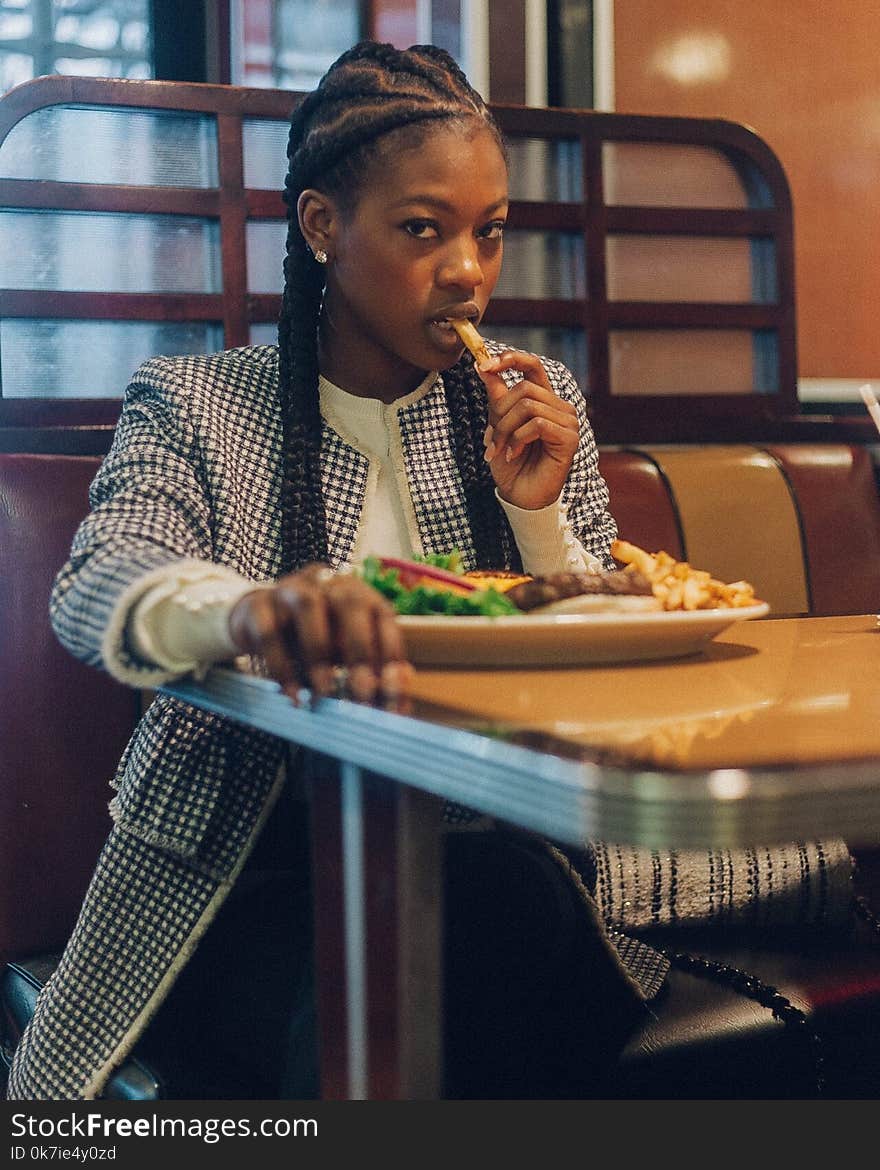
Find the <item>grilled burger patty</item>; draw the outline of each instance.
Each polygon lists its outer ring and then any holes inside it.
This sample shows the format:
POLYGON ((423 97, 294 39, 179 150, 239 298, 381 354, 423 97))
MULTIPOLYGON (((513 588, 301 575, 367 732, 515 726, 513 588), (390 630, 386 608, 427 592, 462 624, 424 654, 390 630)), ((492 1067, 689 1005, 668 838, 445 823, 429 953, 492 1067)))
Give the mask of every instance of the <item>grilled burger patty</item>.
POLYGON ((586 573, 560 572, 539 577, 515 585, 506 591, 506 595, 520 610, 527 612, 569 598, 589 595, 612 598, 635 597, 654 598, 651 583, 642 572, 627 570, 614 570, 601 573, 586 573))

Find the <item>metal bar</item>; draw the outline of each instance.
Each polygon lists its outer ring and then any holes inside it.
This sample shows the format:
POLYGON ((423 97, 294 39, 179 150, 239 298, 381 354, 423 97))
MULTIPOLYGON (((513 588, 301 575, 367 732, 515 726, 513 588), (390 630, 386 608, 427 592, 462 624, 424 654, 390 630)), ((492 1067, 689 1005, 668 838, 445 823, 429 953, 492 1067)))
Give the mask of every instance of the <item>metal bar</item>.
POLYGON ((364 870, 363 809, 362 776, 360 768, 350 762, 341 765, 342 803, 342 829, 345 917, 346 1005, 347 1009, 349 1098, 355 1100, 368 1099, 369 1070, 368 1063, 367 1008, 366 973, 367 963, 364 870))
POLYGON ((187 678, 161 688, 164 692, 341 760, 533 830, 563 844, 581 844, 586 837, 622 840, 652 848, 722 848, 790 840, 821 833, 839 833, 854 844, 875 843, 880 809, 876 759, 749 769, 736 789, 718 798, 719 776, 723 782, 727 769, 683 772, 626 764, 560 739, 552 751, 545 736, 540 751, 515 741, 516 733, 499 725, 463 727, 464 714, 438 708, 426 708, 419 719, 352 702, 324 699, 311 706, 294 706, 275 683, 217 668, 201 684, 187 678))

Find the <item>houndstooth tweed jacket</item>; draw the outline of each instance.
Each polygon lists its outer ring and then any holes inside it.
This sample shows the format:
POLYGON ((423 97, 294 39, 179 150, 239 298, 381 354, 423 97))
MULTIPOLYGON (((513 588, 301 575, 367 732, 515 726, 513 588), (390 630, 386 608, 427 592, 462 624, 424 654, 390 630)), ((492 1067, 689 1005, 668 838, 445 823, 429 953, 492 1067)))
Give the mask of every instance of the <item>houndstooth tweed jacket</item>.
MULTIPOLYGON (((151 360, 138 371, 127 391, 114 442, 90 490, 91 511, 76 534, 69 561, 57 578, 49 608, 58 637, 76 657, 103 666, 108 624, 121 599, 147 572, 186 558, 218 562, 257 582, 273 580, 281 572, 281 423, 277 391, 277 348, 263 345, 207 356, 151 360)), ((120 766, 113 809, 117 822, 146 841, 172 849, 218 876, 226 876, 241 848, 235 834, 217 839, 217 778, 230 769, 219 758, 215 719, 189 711, 181 735, 179 703, 160 697, 147 714, 120 766)), ((442 378, 438 377, 430 392, 401 413, 401 437, 414 511, 425 553, 459 549, 466 567, 474 567, 475 557, 463 489, 456 465, 442 378)), ((582 438, 563 497, 571 526, 585 548, 606 562, 616 526, 607 511, 608 491, 598 472, 598 454, 579 391, 565 366, 545 361, 555 391, 578 406, 582 438)), ((325 424, 322 439, 322 487, 327 513, 329 561, 334 567, 350 559, 367 486, 368 460, 325 424)), ((139 660, 126 645, 124 628, 118 628, 112 651, 132 680, 142 671, 145 685, 155 684, 154 667, 139 660)))
MULTIPOLYGON (((67 948, 17 1051, 9 1079, 9 1097, 63 1099, 99 1097, 112 1070, 129 1053, 230 889, 276 794, 283 746, 272 738, 160 694, 142 719, 119 764, 110 808, 115 822, 67 948)), ((206 356, 152 359, 139 368, 128 388, 112 446, 90 490, 91 511, 76 533, 68 562, 57 576, 50 611, 57 636, 76 657, 102 667, 110 616, 143 575, 183 558, 219 562, 257 582, 272 580, 281 572, 280 506, 282 479, 277 347, 259 345, 206 356)), ((461 551, 465 565, 473 565, 475 553, 454 453, 442 375, 428 393, 404 412, 400 426, 415 515, 425 552, 461 551)), ((582 396, 565 366, 544 360, 554 390, 577 407, 582 436, 563 497, 573 531, 585 548, 610 565, 608 550, 615 529, 582 396)), ((353 548, 367 481, 367 459, 325 424, 322 439, 322 478, 331 565, 345 563, 353 548)), ((154 686, 154 670, 128 647, 121 627, 114 648, 130 676, 154 686)))

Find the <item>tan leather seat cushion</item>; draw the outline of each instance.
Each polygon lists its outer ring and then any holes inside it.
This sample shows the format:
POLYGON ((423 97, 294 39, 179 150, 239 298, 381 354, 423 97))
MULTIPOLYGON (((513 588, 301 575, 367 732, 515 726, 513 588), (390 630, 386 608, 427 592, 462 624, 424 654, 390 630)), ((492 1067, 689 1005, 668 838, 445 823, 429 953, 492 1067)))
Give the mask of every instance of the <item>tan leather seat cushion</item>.
POLYGON ((752 583, 759 598, 769 603, 773 617, 811 612, 806 553, 803 543, 798 512, 790 488, 776 460, 763 450, 749 445, 705 445, 685 447, 656 447, 644 448, 656 461, 674 496, 684 538, 684 557, 695 567, 705 569, 721 580, 730 582, 743 579, 752 583))

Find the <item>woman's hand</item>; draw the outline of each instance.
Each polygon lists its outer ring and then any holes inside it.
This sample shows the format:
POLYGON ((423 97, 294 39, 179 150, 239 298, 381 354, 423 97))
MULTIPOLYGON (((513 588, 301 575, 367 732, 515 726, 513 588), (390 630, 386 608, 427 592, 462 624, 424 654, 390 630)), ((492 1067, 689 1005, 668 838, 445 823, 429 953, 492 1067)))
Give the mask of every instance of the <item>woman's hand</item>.
POLYGON ((412 673, 395 613, 388 600, 353 574, 335 573, 327 565, 313 564, 278 580, 273 586, 248 593, 237 602, 230 613, 229 628, 234 644, 243 653, 261 657, 270 676, 280 683, 288 695, 295 700, 302 686, 309 686, 315 696, 347 694, 358 700, 395 699, 406 693, 412 673))
POLYGON ((553 503, 560 495, 579 444, 579 427, 575 407, 561 398, 552 390, 546 372, 537 356, 511 349, 500 354, 478 371, 486 387, 489 403, 489 423, 484 438, 487 458, 500 496, 516 506, 527 509, 537 509, 553 503), (514 369, 523 373, 523 379, 510 390, 500 375, 506 369, 514 369))

